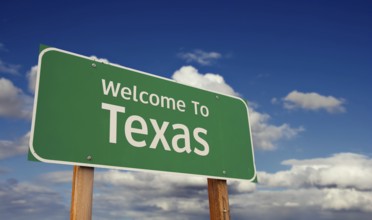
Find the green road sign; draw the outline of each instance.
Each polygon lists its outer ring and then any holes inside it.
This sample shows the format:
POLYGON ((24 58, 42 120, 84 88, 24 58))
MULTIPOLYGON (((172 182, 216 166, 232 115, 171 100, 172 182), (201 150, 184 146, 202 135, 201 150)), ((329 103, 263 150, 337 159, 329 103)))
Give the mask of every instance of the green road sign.
POLYGON ((91 58, 53 48, 46 48, 40 52, 38 77, 36 87, 35 102, 30 143, 30 151, 35 158, 41 162, 110 168, 161 171, 199 175, 216 178, 253 180, 256 175, 250 127, 248 121, 248 110, 246 104, 242 99, 188 86, 160 77, 117 65, 104 63, 91 58))

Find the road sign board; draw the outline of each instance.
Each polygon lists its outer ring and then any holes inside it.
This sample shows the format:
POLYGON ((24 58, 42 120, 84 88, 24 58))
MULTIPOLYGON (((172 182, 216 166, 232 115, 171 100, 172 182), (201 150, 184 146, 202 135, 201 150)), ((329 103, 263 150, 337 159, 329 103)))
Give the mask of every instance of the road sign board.
POLYGON ((30 139, 30 151, 37 160, 52 163, 111 168, 160 171, 199 175, 227 179, 240 179, 253 180, 256 175, 251 135, 246 104, 242 99, 192 87, 174 82, 174 81, 136 70, 95 60, 91 58, 54 48, 46 48, 39 53, 39 68, 36 89, 31 138, 30 139))

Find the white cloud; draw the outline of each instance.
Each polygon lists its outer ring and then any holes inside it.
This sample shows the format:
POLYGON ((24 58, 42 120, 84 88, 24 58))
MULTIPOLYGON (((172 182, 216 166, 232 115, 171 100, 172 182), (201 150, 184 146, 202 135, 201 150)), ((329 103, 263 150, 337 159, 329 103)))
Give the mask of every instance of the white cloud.
POLYGON ((260 181, 266 185, 272 187, 281 187, 300 188, 307 187, 330 188, 334 188, 334 187, 347 189, 352 188, 359 190, 372 190, 372 158, 369 158, 363 155, 350 153, 339 153, 327 158, 320 158, 304 160, 289 160, 283 161, 283 164, 291 166, 289 170, 278 172, 274 174, 270 174, 263 172, 260 173, 260 181))
POLYGON ((18 139, 13 141, 7 140, 0 140, 0 160, 3 159, 19 155, 26 154, 28 151, 28 144, 30 135, 29 131, 27 134, 18 139))
MULTIPOLYGON (((105 219, 121 219, 125 218, 138 219, 207 219, 209 214, 208 211, 208 196, 207 179, 202 177, 197 177, 185 175, 156 173, 150 172, 131 172, 115 170, 96 170, 94 178, 94 201, 93 214, 94 218, 105 219)), ((48 182, 54 184, 62 184, 71 185, 71 179, 72 171, 60 171, 45 174, 41 176, 42 182, 48 182)), ((230 195, 237 195, 255 192, 255 184, 245 181, 228 181, 230 195)))
POLYGON ((228 181, 228 186, 230 195, 231 194, 236 194, 251 193, 255 191, 256 191, 256 184, 251 182, 245 181, 239 181, 233 180, 235 181, 228 181))
MULTIPOLYGON (((134 219, 190 219, 194 215, 198 218, 202 216, 208 217, 208 206, 207 183, 206 178, 173 174, 167 174, 148 172, 133 172, 114 170, 96 170, 94 177, 94 205, 93 210, 95 219, 121 219, 125 218, 134 219)), ((71 184, 71 177, 72 171, 50 172, 41 176, 43 182, 71 184)))
POLYGON ((155 188, 159 190, 164 187, 164 183, 171 184, 178 187, 190 186, 199 187, 206 183, 205 182, 204 178, 195 176, 176 175, 172 174, 166 174, 143 172, 124 172, 117 170, 109 170, 111 171, 101 173, 97 175, 96 180, 102 183, 109 183, 115 185, 124 185, 128 187, 143 187, 149 183, 147 182, 151 182, 151 187, 155 188))
POLYGON ((263 190, 259 189, 253 193, 245 194, 237 194, 230 197, 231 214, 235 214, 238 219, 292 219, 290 216, 295 216, 301 213, 302 219, 307 219, 303 209, 312 210, 317 208, 319 213, 320 206, 318 198, 322 198, 322 192, 316 189, 282 190, 263 190), (252 216, 258 216, 256 218, 252 218, 252 216))
MULTIPOLYGON (((193 215, 197 215, 196 219, 208 215, 207 179, 203 177, 185 175, 147 172, 131 172, 115 170, 95 171, 95 187, 94 204, 100 207, 97 215, 100 215, 100 219, 121 218, 127 217, 133 219, 190 219, 193 215), (136 211, 140 208, 142 211, 136 211)), ((72 171, 61 171, 44 174, 40 177, 43 182, 60 183, 70 184, 72 171)), ((229 181, 229 190, 231 194, 251 193, 255 190, 255 184, 245 181, 229 181)))
POLYGON ((0 73, 5 73, 13 75, 19 75, 19 70, 21 66, 20 65, 10 64, 5 62, 0 59, 0 73))
POLYGON ((30 92, 35 93, 35 89, 37 76, 38 70, 38 65, 36 65, 32 67, 31 68, 27 73, 28 85, 28 87, 30 92))
MULTIPOLYGON (((189 186, 198 187, 203 186, 206 182, 205 178, 196 176, 183 175, 163 173, 153 172, 141 172, 114 170, 105 170, 103 171, 96 171, 95 176, 95 182, 98 184, 109 184, 114 186, 118 186, 130 188, 145 188, 146 186, 157 190, 168 190, 164 186, 164 184, 171 184, 178 187, 182 187, 189 186), (148 182, 152 182, 150 186, 148 186, 148 182)), ((56 172, 53 172, 41 175, 41 178, 45 181, 56 183, 67 183, 71 181, 72 175, 71 177, 72 172, 68 171, 60 171, 56 172)))
POLYGON ((19 183, 17 179, 8 179, 8 180, 0 182, 0 213, 1 219, 15 219, 19 220, 42 219, 68 219, 68 205, 64 204, 63 199, 63 194, 44 186, 40 186, 35 184, 24 182, 19 183))
MULTIPOLYGON (((189 189, 193 188, 200 189, 205 188, 207 182, 206 178, 198 176, 151 172, 136 172, 132 171, 110 170, 98 171, 96 170, 94 179, 96 184, 100 186, 107 184, 116 187, 121 187, 134 190, 144 189, 146 188, 159 193, 170 194, 175 190, 171 188, 184 189, 189 189), (166 185, 171 187, 163 187, 166 185)), ((44 181, 59 184, 64 183, 70 183, 72 179, 72 171, 58 171, 44 174, 39 177, 44 181)), ((256 190, 256 184, 246 181, 239 181, 235 180, 228 182, 230 189, 233 193, 248 193, 256 190)))
MULTIPOLYGON (((345 219, 349 220, 358 219, 369 219, 372 212, 371 158, 363 155, 350 153, 343 153, 324 158, 317 158, 302 160, 287 160, 282 163, 291 166, 288 170, 280 171, 274 173, 258 172, 259 183, 258 185, 245 181, 228 181, 229 189, 229 199, 232 218, 240 220, 247 219, 295 219, 299 216, 305 220, 316 219, 327 220, 345 219)), ((97 170, 95 174, 94 205, 94 218, 105 219, 208 219, 208 201, 207 182, 206 178, 171 174, 164 174, 148 172, 130 172, 114 170, 97 170)), ((46 174, 40 179, 44 182, 71 184, 72 170, 46 174)))
POLYGON ((323 109, 330 113, 343 112, 347 111, 343 105, 345 102, 345 100, 341 98, 336 98, 332 96, 324 96, 317 93, 311 92, 313 93, 305 93, 299 92, 295 90, 295 91, 290 92, 287 96, 283 98, 284 103, 284 107, 288 109, 293 109, 300 108, 308 110, 314 110, 314 111, 323 109))
POLYGON ((312 188, 310 189, 297 189, 277 190, 273 189, 269 190, 258 190, 253 193, 234 195, 230 197, 230 207, 233 219, 276 219, 280 220, 291 219, 298 219, 301 215, 301 219, 308 220, 314 219, 323 220, 330 220, 345 219, 349 220, 358 219, 365 220, 370 219, 371 211, 370 212, 371 204, 371 192, 356 192, 353 196, 353 190, 347 189, 320 189, 312 188))
POLYGON ((289 125, 285 123, 279 126, 273 125, 269 123, 270 117, 268 114, 256 112, 254 108, 250 107, 249 110, 250 110, 249 119, 251 124, 253 140, 253 143, 256 148, 263 150, 276 150, 276 142, 282 139, 290 139, 296 137, 300 132, 304 131, 304 127, 293 128, 289 125))
POLYGON ((47 173, 41 175, 40 178, 43 182, 45 181, 47 182, 60 184, 63 183, 70 183, 72 180, 73 173, 73 169, 71 166, 71 171, 59 171, 47 173))
POLYGON ((206 190, 190 189, 185 191, 183 188, 177 188, 164 182, 163 188, 160 190, 154 190, 151 186, 151 182, 147 182, 147 187, 133 190, 126 188, 115 187, 115 188, 108 186, 100 188, 99 192, 94 195, 95 200, 93 210, 96 206, 97 208, 94 215, 97 219, 152 219, 158 220, 173 219, 179 220, 194 219, 204 219, 208 218, 208 196, 206 190), (164 189, 173 189, 172 193, 168 194, 163 193, 164 189))
POLYGON ((322 205, 322 208, 326 209, 339 211, 342 210, 358 210, 368 212, 372 212, 372 192, 370 191, 361 192, 354 189, 325 189, 325 194, 322 205))
POLYGON ((10 80, 4 78, 0 78, 0 117, 11 117, 29 119, 31 118, 32 110, 33 98, 23 93, 23 91, 15 86, 10 80))
POLYGON ((189 52, 185 53, 186 52, 180 53, 178 55, 179 57, 189 63, 191 62, 195 62, 202 65, 209 65, 213 64, 216 60, 220 59, 222 56, 220 53, 216 52, 206 52, 202 50, 194 50, 193 52, 189 52))
MULTIPOLYGON (((372 209, 371 158, 363 155, 348 153, 344 153, 325 158, 316 158, 304 160, 285 160, 283 164, 292 166, 287 170, 270 174, 258 171, 259 185, 244 181, 228 181, 230 209, 232 218, 240 220, 247 219, 297 219, 299 215, 304 220, 317 219, 369 219, 372 209), (341 170, 333 174, 337 168, 341 170), (363 174, 354 174, 360 172, 363 174)), ((171 174, 166 174, 147 172, 130 172, 114 170, 98 170, 95 174, 95 182, 93 216, 100 219, 121 219, 125 218, 136 219, 208 219, 208 195, 206 178, 171 174)), ((64 183, 70 185, 72 171, 51 173, 44 175, 42 180, 54 183, 64 183)))
POLYGON ((271 219, 291 219, 301 215, 303 219, 368 219, 372 211, 372 158, 363 155, 351 153, 341 153, 325 158, 317 158, 302 160, 289 160, 283 161, 284 165, 292 166, 287 170, 274 173, 258 172, 258 180, 259 178, 258 190, 247 194, 233 194, 230 201, 232 211, 236 214, 238 219, 250 218, 271 219))
POLYGON ((209 90, 225 94, 234 96, 238 96, 238 93, 233 90, 231 86, 230 86, 225 82, 223 77, 217 74, 209 73, 203 74, 199 73, 197 69, 191 66, 184 66, 179 69, 180 70, 175 71, 172 77, 177 82, 195 87, 209 90))
MULTIPOLYGON (((282 139, 289 139, 297 136, 300 132, 304 130, 302 127, 298 128, 293 128, 287 124, 283 124, 279 126, 273 125, 269 123, 270 116, 268 114, 258 113, 250 104, 250 112, 249 119, 251 124, 253 137, 253 143, 255 148, 265 150, 272 150, 276 149, 276 142, 282 139)), ((183 66, 173 74, 172 78, 176 81, 180 83, 221 93, 233 96, 239 96, 239 94, 229 85, 225 82, 223 77, 217 74, 210 73, 204 74, 199 73, 197 69, 191 66, 183 66)))

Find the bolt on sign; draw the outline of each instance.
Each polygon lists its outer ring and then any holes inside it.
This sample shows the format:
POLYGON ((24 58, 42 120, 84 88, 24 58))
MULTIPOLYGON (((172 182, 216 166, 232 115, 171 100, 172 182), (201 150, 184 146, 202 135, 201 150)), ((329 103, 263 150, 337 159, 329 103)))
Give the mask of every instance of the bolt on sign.
POLYGON ((39 70, 37 79, 30 146, 30 157, 42 162, 119 169, 160 171, 198 175, 215 178, 254 180, 256 175, 251 133, 246 102, 242 99, 180 84, 171 80, 114 64, 105 63, 91 58, 54 48, 42 48, 39 57, 39 70))

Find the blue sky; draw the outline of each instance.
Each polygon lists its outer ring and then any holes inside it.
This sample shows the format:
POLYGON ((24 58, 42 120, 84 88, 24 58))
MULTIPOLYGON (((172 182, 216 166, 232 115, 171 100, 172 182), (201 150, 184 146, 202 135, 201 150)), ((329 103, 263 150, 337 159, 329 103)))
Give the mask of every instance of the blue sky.
MULTIPOLYGON (((0 3, 0 219, 38 219, 53 215, 55 219, 67 219, 69 214, 72 166, 28 162, 26 158, 31 121, 30 117, 34 95, 33 84, 37 67, 39 45, 44 44, 87 56, 96 56, 114 63, 176 80, 180 82, 239 96, 249 101, 257 170, 261 182, 256 185, 242 181, 229 181, 231 212, 233 219, 293 219, 300 215, 307 219, 366 219, 372 213, 372 135, 371 99, 372 69, 372 4, 368 1, 186 1, 147 1, 125 2, 65 1, 58 3, 35 1, 9 1, 0 3)), ((96 170, 93 219, 208 219, 208 205, 205 178, 177 175, 159 175, 143 172, 138 173, 106 170, 96 170)))

